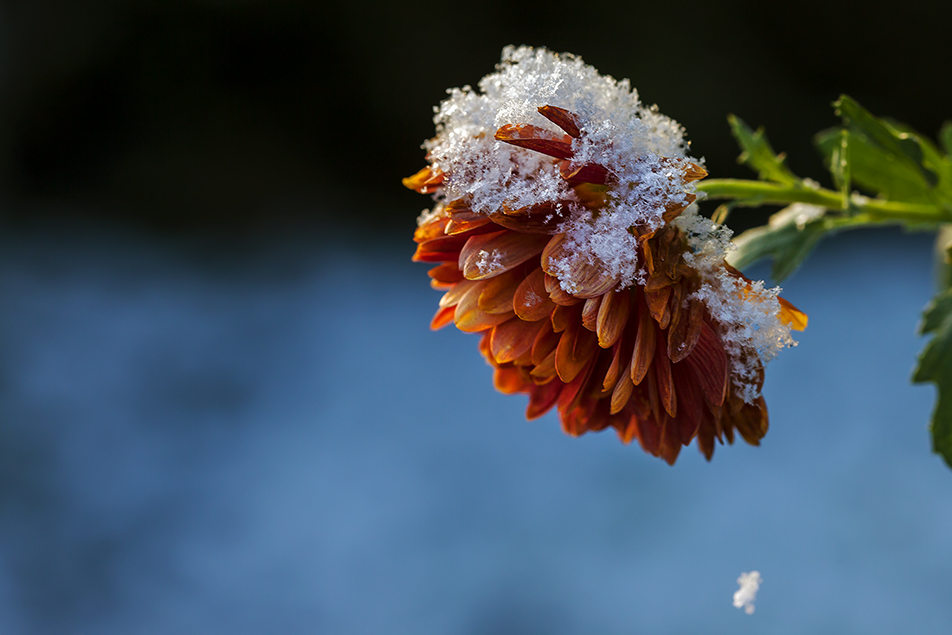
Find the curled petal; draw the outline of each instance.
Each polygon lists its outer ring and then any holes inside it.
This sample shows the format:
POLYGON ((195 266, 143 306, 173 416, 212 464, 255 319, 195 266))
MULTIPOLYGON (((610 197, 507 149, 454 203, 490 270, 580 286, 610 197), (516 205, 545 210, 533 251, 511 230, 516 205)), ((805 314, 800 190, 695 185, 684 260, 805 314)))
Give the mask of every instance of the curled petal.
POLYGON ((554 303, 563 306, 571 306, 583 302, 583 300, 568 293, 563 289, 558 279, 546 273, 544 276, 544 287, 550 298, 554 303))
POLYGON ((493 357, 497 363, 502 364, 515 360, 531 350, 535 339, 545 322, 541 321, 535 322, 527 322, 515 317, 494 327, 491 333, 491 345, 490 349, 493 357))
POLYGON ((583 326, 594 333, 597 327, 597 319, 599 312, 599 308, 601 304, 603 296, 597 296, 588 299, 584 302, 581 314, 582 322, 583 326))
POLYGON ((626 326, 630 310, 631 300, 631 293, 627 290, 607 292, 603 297, 600 304, 596 322, 596 329, 599 345, 603 348, 610 348, 619 340, 626 326))
POLYGON ((444 179, 443 173, 437 168, 433 166, 427 166, 413 175, 402 180, 403 185, 408 188, 424 194, 432 193, 441 185, 444 179))
POLYGON ((544 359, 554 352, 559 342, 561 335, 553 330, 551 324, 548 320, 537 335, 531 350, 531 363, 534 365, 540 365, 544 359))
POLYGON ((564 385, 559 380, 554 380, 541 385, 537 385, 529 391, 530 399, 526 414, 527 420, 533 420, 543 415, 555 405, 564 385))
POLYGON ((455 306, 448 307, 444 307, 438 310, 431 321, 430 326, 431 330, 438 330, 453 322, 455 313, 455 306))
POLYGON ((630 378, 635 386, 641 384, 648 372, 654 357, 655 343, 655 325, 650 315, 647 305, 643 302, 638 302, 639 309, 638 318, 638 326, 630 368, 630 378))
POLYGON ((673 364, 682 361, 693 351, 701 332, 701 325, 704 319, 704 310, 700 301, 691 299, 687 303, 687 307, 680 311, 672 322, 668 331, 668 356, 673 364))
POLYGON ((808 321, 808 316, 782 297, 778 297, 780 305, 780 318, 782 322, 789 326, 792 330, 802 331, 807 327, 808 321))
POLYGON ((693 351, 681 362, 694 373, 694 378, 708 403, 713 406, 723 405, 728 386, 728 370, 727 357, 719 338, 707 322, 703 321, 698 339, 693 351))
POLYGON ((550 105, 538 107, 537 111, 550 121, 560 127, 565 133, 574 138, 579 138, 581 135, 580 129, 581 125, 578 116, 572 112, 562 108, 550 105))
POLYGON ((477 332, 482 331, 502 323, 513 317, 514 313, 510 311, 505 313, 491 314, 479 309, 478 304, 478 298, 485 284, 475 284, 460 298, 455 310, 454 317, 457 328, 465 332, 477 332))
POLYGON ((512 298, 512 307, 517 315, 523 320, 534 321, 550 316, 556 306, 545 290, 544 274, 540 268, 535 268, 517 287, 512 298))
POLYGON ((491 224, 492 222, 489 216, 468 211, 452 213, 444 229, 445 235, 454 235, 475 230, 484 228, 487 230, 492 230, 491 224))
POLYGON ((473 236, 468 239, 459 254, 459 266, 466 278, 472 280, 478 280, 496 276, 521 264, 540 253, 548 241, 548 236, 521 234, 507 230, 473 236))
POLYGON ((497 390, 504 394, 514 394, 523 391, 525 384, 520 373, 517 368, 510 366, 508 367, 497 367, 494 372, 494 385, 497 390))
POLYGON ((563 136, 542 128, 527 124, 519 125, 507 124, 497 130, 494 136, 496 140, 520 147, 539 152, 563 160, 571 158, 573 154, 571 143, 564 140, 563 136))
POLYGON ((560 167, 560 176, 571 185, 586 184, 592 184, 598 186, 605 186, 608 182, 608 172, 606 168, 598 164, 592 163, 588 163, 577 167, 573 167, 568 163, 563 163, 560 167))
POLYGON ((455 262, 445 262, 429 270, 428 274, 435 283, 448 284, 454 284, 462 281, 464 277, 455 262))
POLYGON ((557 372, 561 380, 566 383, 572 382, 586 365, 592 360, 597 347, 597 339, 593 333, 581 327, 581 323, 577 324, 563 332, 556 350, 555 364, 557 372))
POLYGON ((514 294, 522 281, 522 272, 519 267, 487 280, 478 300, 478 305, 480 309, 488 313, 504 313, 512 311, 514 294))
POLYGON ((433 262, 456 261, 459 256, 461 250, 468 240, 468 236, 464 235, 456 235, 454 236, 446 236, 425 241, 419 244, 412 258, 416 262, 433 262))
POLYGON ((604 294, 616 286, 619 277, 610 274, 605 267, 588 262, 582 258, 574 257, 565 246, 565 234, 558 234, 551 238, 542 251, 541 261, 543 270, 551 276, 558 278, 565 276, 572 282, 571 294, 579 298, 588 299, 604 294))
POLYGON ((657 388, 661 403, 668 415, 675 418, 677 415, 677 401, 676 390, 672 375, 671 364, 667 354, 666 345, 663 338, 658 338, 655 354, 654 367, 657 388))

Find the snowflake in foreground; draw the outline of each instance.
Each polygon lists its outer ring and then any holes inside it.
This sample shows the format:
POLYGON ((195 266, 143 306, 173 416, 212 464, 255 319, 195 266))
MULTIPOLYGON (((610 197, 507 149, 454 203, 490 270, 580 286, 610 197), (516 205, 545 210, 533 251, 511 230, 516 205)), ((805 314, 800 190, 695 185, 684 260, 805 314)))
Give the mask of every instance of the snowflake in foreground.
POLYGON ((740 587, 734 594, 733 599, 733 606, 737 608, 743 608, 748 615, 753 614, 755 610, 754 602, 762 579, 758 571, 753 571, 749 573, 742 573, 737 581, 740 587))

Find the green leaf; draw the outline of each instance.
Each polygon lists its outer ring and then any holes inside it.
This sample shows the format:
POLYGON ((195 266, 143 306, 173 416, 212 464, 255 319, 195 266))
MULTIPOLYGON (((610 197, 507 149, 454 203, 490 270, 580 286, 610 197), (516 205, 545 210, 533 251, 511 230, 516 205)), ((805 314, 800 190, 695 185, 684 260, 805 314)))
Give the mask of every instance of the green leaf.
POLYGON ((853 130, 834 128, 819 132, 813 141, 832 166, 834 154, 840 148, 845 135, 847 146, 846 155, 852 181, 859 186, 889 200, 920 203, 933 203, 934 196, 917 166, 911 165, 864 135, 853 130))
POLYGON ((947 155, 952 155, 952 121, 946 121, 941 128, 939 136, 941 143, 947 155))
POLYGON ((729 115, 728 119, 734 136, 743 151, 737 161, 746 164, 758 173, 761 179, 791 185, 800 184, 800 179, 794 175, 784 163, 784 155, 775 153, 769 143, 762 127, 754 131, 742 120, 734 115, 729 115))
POLYGON ((796 203, 771 216, 769 224, 746 231, 735 239, 736 249, 727 257, 730 264, 741 269, 765 257, 773 257, 771 276, 776 282, 780 282, 793 273, 825 234, 831 230, 832 226, 824 216, 822 208, 804 204, 796 203))
POLYGON ((829 167, 833 180, 843 199, 843 206, 845 209, 848 205, 851 188, 851 166, 849 160, 849 134, 845 129, 840 131, 838 143, 834 144, 830 152, 830 163, 829 167))
POLYGON ((898 161, 916 170, 929 187, 934 187, 938 182, 938 176, 923 164, 923 151, 918 137, 898 130, 887 122, 874 116, 849 96, 843 95, 834 105, 838 113, 849 127, 865 136, 874 144, 879 146, 898 161))
POLYGON ((934 298, 924 311, 920 332, 924 335, 933 334, 932 339, 928 342, 920 355, 918 365, 914 372, 912 381, 917 383, 932 382, 937 386, 938 396, 930 427, 933 443, 933 451, 941 455, 948 465, 952 468, 952 289, 942 292, 934 298))

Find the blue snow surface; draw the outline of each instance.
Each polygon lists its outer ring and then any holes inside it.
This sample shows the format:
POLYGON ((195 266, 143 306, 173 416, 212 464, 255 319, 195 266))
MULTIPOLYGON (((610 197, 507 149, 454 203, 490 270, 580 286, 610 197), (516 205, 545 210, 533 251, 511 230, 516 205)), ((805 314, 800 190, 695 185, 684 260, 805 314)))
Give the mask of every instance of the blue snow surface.
POLYGON ((828 239, 785 287, 785 296, 810 315, 810 328, 766 370, 771 429, 761 446, 720 446, 709 464, 690 446, 672 468, 608 432, 575 439, 561 433, 555 414, 525 422, 526 397, 497 395, 473 334, 427 329, 438 298, 407 240, 365 239, 321 226, 237 241, 168 237, 79 223, 67 226, 5 227, 0 238, 0 633, 259 633, 527 635, 673 633, 742 634, 950 633, 952 621, 952 472, 931 451, 927 428, 935 388, 908 383, 922 340, 914 331, 934 288, 931 236, 883 230, 828 239), (756 569, 764 577, 753 616, 731 606, 739 574, 756 569))

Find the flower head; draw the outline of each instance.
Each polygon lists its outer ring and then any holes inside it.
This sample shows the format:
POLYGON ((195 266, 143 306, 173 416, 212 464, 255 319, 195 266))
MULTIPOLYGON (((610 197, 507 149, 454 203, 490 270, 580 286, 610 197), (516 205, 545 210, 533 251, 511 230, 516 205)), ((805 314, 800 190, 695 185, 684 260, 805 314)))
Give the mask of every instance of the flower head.
POLYGON ((697 438, 700 450, 710 459, 715 439, 733 441, 735 431, 755 446, 767 431, 767 410, 762 396, 763 364, 794 343, 789 332, 806 326, 806 317, 760 282, 752 282, 723 262, 730 245, 730 231, 696 214, 692 183, 707 175, 697 160, 688 157, 682 127, 653 108, 645 108, 627 82, 604 77, 577 57, 526 47, 507 47, 496 72, 481 80, 479 90, 453 89, 436 113, 437 136, 426 143, 429 165, 403 182, 409 188, 434 195, 435 207, 420 216, 414 260, 439 264, 429 271, 433 287, 446 291, 431 325, 437 329, 454 322, 459 330, 483 333, 479 349, 495 370, 494 385, 502 392, 529 395, 529 420, 557 407, 564 430, 572 436, 613 427, 625 443, 637 439, 645 450, 673 464, 682 446, 697 438))

